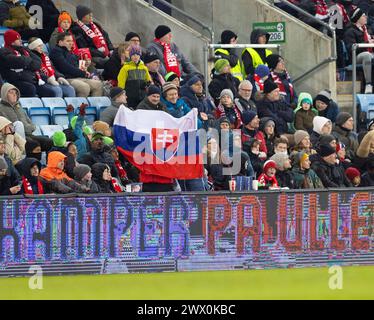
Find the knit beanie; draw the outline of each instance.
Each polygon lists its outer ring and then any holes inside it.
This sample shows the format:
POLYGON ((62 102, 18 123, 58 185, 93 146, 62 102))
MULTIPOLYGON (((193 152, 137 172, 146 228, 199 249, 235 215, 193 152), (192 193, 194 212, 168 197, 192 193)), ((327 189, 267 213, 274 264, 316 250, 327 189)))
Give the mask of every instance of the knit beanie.
POLYGON ((170 82, 179 77, 178 76, 177 74, 173 72, 170 72, 166 74, 164 78, 166 80, 164 81, 170 82))
POLYGON ((168 91, 172 89, 178 90, 178 87, 174 84, 170 82, 167 82, 163 85, 162 90, 164 94, 168 91))
POLYGON ((352 117, 350 113, 346 112, 340 112, 337 116, 335 121, 336 125, 341 126, 350 118, 352 117))
POLYGON ((357 8, 352 14, 350 18, 351 23, 353 24, 357 22, 365 13, 364 11, 359 8, 357 8))
POLYGON ((275 154, 269 159, 276 163, 277 169, 282 170, 284 170, 284 164, 289 158, 290 157, 286 154, 280 153, 276 154, 275 154))
POLYGON ((72 21, 72 19, 70 14, 68 12, 64 11, 62 12, 61 13, 58 18, 58 24, 60 27, 61 22, 65 21, 69 21, 71 25, 72 21))
POLYGON ((256 117, 257 113, 253 111, 245 111, 244 113, 243 111, 242 117, 242 121, 245 127, 247 125, 256 117))
POLYGON ((160 39, 164 36, 171 32, 171 30, 168 26, 164 25, 159 25, 155 30, 155 37, 156 39, 160 39))
POLYGON ((219 74, 223 71, 224 67, 230 65, 229 61, 226 59, 218 59, 215 63, 214 67, 215 71, 219 74))
POLYGON ((330 145, 330 144, 333 140, 337 140, 336 139, 333 135, 321 135, 319 138, 319 144, 322 145, 330 145))
POLYGON ((221 44, 230 44, 230 40, 233 38, 237 39, 237 36, 233 31, 229 30, 224 30, 221 35, 221 44))
POLYGON ((110 96, 111 100, 115 100, 115 98, 116 98, 120 95, 126 92, 125 90, 119 87, 113 87, 110 91, 110 96))
POLYGON ((277 167, 277 163, 273 160, 267 160, 264 164, 263 168, 263 172, 266 174, 269 169, 272 168, 276 169, 277 167))
POLYGON ((149 96, 155 94, 161 95, 161 90, 158 86, 152 85, 150 85, 147 90, 147 96, 149 96))
POLYGON ((309 103, 307 104, 312 105, 312 100, 308 98, 304 98, 303 100, 302 98, 301 105, 305 103, 309 103))
POLYGON ((299 146, 299 144, 304 138, 309 137, 309 133, 303 130, 297 130, 294 134, 294 139, 296 147, 298 144, 299 146))
POLYGON ((200 81, 201 83, 202 81, 202 79, 198 76, 196 75, 192 77, 188 80, 187 85, 187 86, 191 86, 200 81))
POLYGON ((28 44, 28 47, 30 50, 34 50, 41 45, 43 45, 43 41, 39 38, 36 39, 28 44))
POLYGON ((233 92, 229 89, 224 89, 223 91, 222 89, 219 99, 220 99, 224 96, 226 95, 230 97, 233 102, 234 98, 233 92))
POLYGON ((301 163, 308 159, 309 159, 309 155, 304 151, 299 151, 301 152, 294 153, 292 156, 292 166, 300 168, 301 167, 301 163))
POLYGON ((261 78, 263 78, 269 75, 270 73, 269 67, 265 65, 262 64, 258 66, 255 70, 255 74, 256 74, 261 78))
POLYGON ((322 134, 322 129, 325 124, 326 126, 326 123, 331 122, 330 119, 323 117, 319 116, 315 116, 313 119, 313 131, 314 131, 319 134, 322 134))
POLYGON ((82 18, 91 13, 92 13, 92 10, 86 6, 80 5, 78 5, 76 9, 76 15, 78 19, 78 20, 82 20, 82 18))
POLYGON ((57 131, 53 134, 52 138, 54 146, 59 147, 65 147, 66 141, 67 141, 65 133, 61 131, 57 131))
POLYGON ((131 40, 132 38, 137 37, 139 38, 139 41, 141 39, 139 35, 137 33, 133 32, 128 32, 125 37, 125 40, 126 42, 131 40))
POLYGON ((110 128, 109 124, 103 121, 97 120, 99 121, 95 121, 92 126, 93 130, 97 133, 100 133, 106 136, 110 136, 111 132, 110 133, 110 128))
POLYGON ((159 60, 159 58, 156 54, 152 53, 148 53, 143 57, 142 61, 146 64, 150 63, 156 60, 159 60))
POLYGON ((280 59, 282 59, 282 57, 280 55, 276 54, 270 54, 266 59, 267 64, 270 70, 271 70, 275 69, 280 59))
POLYGON ((322 144, 319 149, 319 153, 321 157, 326 157, 336 153, 335 147, 334 149, 331 145, 322 144))
POLYGON ((25 152, 27 157, 32 154, 34 149, 41 146, 39 142, 35 140, 31 139, 27 139, 27 141, 25 145, 25 152))
POLYGON ((315 98, 315 101, 319 100, 328 105, 330 104, 331 100, 331 92, 328 90, 323 90, 319 92, 315 98))
POLYGON ((80 181, 84 178, 85 175, 91 171, 91 168, 87 165, 83 164, 79 164, 73 169, 74 179, 79 182, 80 181))
POLYGON ((267 79, 264 83, 264 91, 262 91, 266 94, 270 93, 278 88, 278 85, 271 80, 272 79, 267 79))
POLYGON ((16 31, 11 29, 9 30, 7 30, 4 34, 4 46, 6 47, 10 47, 16 40, 20 40, 21 38, 20 34, 16 31))
POLYGON ((345 173, 347 177, 348 177, 350 181, 352 181, 357 177, 361 177, 361 174, 359 170, 353 167, 350 167, 345 170, 345 173))
POLYGON ((133 55, 137 55, 141 56, 142 54, 140 46, 131 46, 130 50, 130 54, 129 54, 131 58, 133 55))
POLYGON ((226 123, 230 124, 230 120, 226 117, 224 116, 219 119, 219 123, 221 126, 222 123, 226 123))

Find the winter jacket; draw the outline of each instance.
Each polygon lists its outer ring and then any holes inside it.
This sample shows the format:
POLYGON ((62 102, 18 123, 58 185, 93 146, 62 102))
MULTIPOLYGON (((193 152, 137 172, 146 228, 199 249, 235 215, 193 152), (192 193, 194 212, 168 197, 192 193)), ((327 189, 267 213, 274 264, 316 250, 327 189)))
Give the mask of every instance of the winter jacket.
POLYGON ((100 121, 106 122, 109 126, 113 127, 114 121, 115 118, 119 109, 120 105, 112 101, 112 105, 104 109, 104 111, 100 113, 100 121))
POLYGON ((19 31, 25 29, 29 29, 29 20, 31 16, 28 12, 25 7, 19 3, 14 4, 12 0, 4 0, 0 2, 0 25, 19 31))
POLYGON ((146 95, 146 89, 147 85, 151 82, 151 78, 148 69, 141 60, 136 64, 132 61, 125 63, 121 69, 118 75, 118 87, 125 89, 128 99, 128 104, 131 108, 135 108, 144 98, 146 95))
POLYGON ((26 158, 16 164, 16 168, 22 177, 22 187, 21 194, 46 194, 48 191, 48 187, 46 181, 42 181, 39 177, 31 176, 30 170, 35 164, 39 167, 39 173, 42 167, 40 161, 34 158, 26 158), (31 190, 27 190, 25 189, 31 186, 31 190))
MULTIPOLYGON (((77 23, 73 23, 71 27, 71 30, 74 35, 78 48, 89 48, 91 53, 91 57, 96 57, 105 58, 105 54, 98 50, 94 44, 93 40, 88 36, 87 35, 77 23)), ((94 22, 94 23, 98 28, 101 32, 106 42, 109 51, 112 51, 114 48, 112 43, 107 32, 101 27, 101 25, 96 22, 94 22)))
POLYGON ((114 189, 111 181, 107 181, 103 180, 103 174, 104 172, 108 167, 109 166, 103 163, 97 163, 92 166, 92 179, 96 184, 99 190, 99 193, 114 193, 115 191, 114 189))
POLYGON ((233 93, 234 95, 234 99, 238 94, 238 87, 240 83, 238 79, 234 77, 231 73, 226 73, 222 74, 215 74, 213 75, 213 79, 210 83, 208 87, 209 92, 211 96, 214 100, 217 107, 220 102, 220 98, 219 98, 222 91, 222 90, 226 89, 230 89, 233 93))
POLYGON ((96 163, 102 163, 107 164, 110 168, 112 177, 118 177, 118 172, 115 165, 115 162, 112 156, 108 153, 103 150, 98 151, 94 150, 91 150, 91 151, 85 154, 77 160, 80 162, 78 163, 85 164, 91 167, 96 163))
MULTIPOLYGON (((265 118, 261 118, 259 128, 260 131, 263 135, 264 140, 266 148, 266 153, 264 150, 264 152, 269 156, 267 157, 271 157, 274 153, 274 143, 276 138, 279 137, 277 129, 277 127, 276 125, 274 129, 274 133, 272 136, 268 136, 265 132, 265 127, 268 121, 274 121, 272 118, 268 117, 263 117, 265 118)), ((262 151, 262 149, 265 149, 260 147, 260 151, 262 151)))
POLYGON ((18 172, 14 166, 13 165, 11 160, 8 156, 4 155, 4 159, 8 165, 7 172, 5 176, 0 176, 0 195, 10 195, 12 194, 9 189, 13 187, 21 184, 21 178, 18 172))
POLYGON ((160 88, 162 88, 162 87, 165 83, 166 82, 163 77, 159 72, 153 72, 149 71, 149 73, 153 82, 153 84, 160 88))
POLYGON ((239 95, 238 94, 238 98, 235 98, 234 102, 235 104, 238 108, 241 113, 242 115, 244 111, 253 111, 257 113, 257 108, 255 103, 251 100, 246 100, 239 95))
MULTIPOLYGON (((362 43, 366 43, 364 37, 364 32, 359 29, 356 24, 351 24, 346 30, 344 34, 344 40, 350 59, 351 62, 352 60, 352 48, 353 44, 362 43)), ((369 49, 365 48, 357 48, 356 53, 358 55, 363 52, 365 52, 369 49)))
POLYGON ((204 95, 198 96, 194 93, 191 87, 186 84, 186 85, 182 86, 180 92, 180 97, 187 103, 190 108, 194 108, 198 109, 199 113, 202 112, 207 114, 212 114, 215 107, 214 108, 214 103, 209 98, 204 95))
POLYGON ((65 135, 66 133, 67 140, 72 141, 73 141, 77 148, 78 153, 77 158, 78 159, 79 159, 90 150, 90 142, 87 136, 84 134, 83 127, 85 125, 84 116, 83 116, 79 114, 77 116, 77 120, 74 129, 71 126, 71 121, 75 114, 73 110, 72 112, 68 112, 69 124, 69 128, 64 130, 65 135))
POLYGON ((327 188, 351 187, 352 185, 348 178, 346 176, 344 170, 341 166, 336 164, 332 165, 325 162, 319 155, 314 163, 313 161, 312 168, 321 180, 324 187, 327 188))
POLYGON ((14 86, 6 82, 1 88, 0 116, 2 116, 6 118, 13 123, 17 121, 21 121, 24 126, 26 136, 30 135, 35 131, 36 127, 28 116, 22 108, 18 101, 15 105, 12 105, 8 102, 7 97, 8 91, 12 89, 16 89, 19 97, 20 93, 18 89, 14 86))
POLYGON ((370 174, 369 172, 365 172, 361 177, 361 182, 360 187, 373 187, 374 185, 374 174, 370 174))
MULTIPOLYGON (((338 104, 334 101, 331 100, 328 106, 325 110, 321 111, 318 111, 318 115, 326 118, 330 119, 332 123, 335 123, 337 115, 339 114, 339 109, 338 104)), ((314 101, 314 108, 315 106, 315 99, 314 101)))
POLYGON ((248 143, 252 140, 250 139, 255 139, 261 142, 260 147, 260 151, 266 153, 267 155, 268 149, 267 151, 267 146, 264 134, 262 131, 258 130, 250 130, 243 126, 241 130, 241 134, 242 144, 247 143, 248 143))
POLYGON ((349 159, 353 159, 355 155, 355 153, 359 145, 358 142, 357 134, 351 131, 347 131, 347 130, 339 126, 335 125, 332 132, 332 135, 336 137, 339 142, 344 144, 346 148, 346 157, 349 159))
POLYGON ((76 165, 76 162, 74 156, 70 153, 69 153, 67 148, 65 147, 58 147, 54 146, 49 150, 48 154, 55 151, 60 152, 66 156, 64 171, 66 172, 69 177, 73 179, 74 178, 74 174, 73 171, 76 165))
MULTIPOLYGON (((171 43, 171 49, 172 53, 174 53, 179 63, 180 72, 183 78, 183 74, 189 75, 188 74, 198 73, 197 69, 183 54, 175 43, 171 43)), ((162 76, 164 76, 168 73, 165 66, 164 59, 164 51, 163 47, 160 43, 153 41, 148 45, 147 50, 150 53, 152 53, 157 55, 161 63, 159 71, 162 76)))
POLYGON ((242 127, 243 123, 242 122, 241 114, 239 110, 234 103, 231 107, 226 107, 220 104, 219 104, 217 108, 216 109, 215 116, 217 120, 223 117, 227 117, 229 120, 231 125, 234 129, 238 129, 242 127))
POLYGON ((298 98, 295 92, 295 90, 293 86, 292 81, 287 71, 286 70, 281 73, 279 73, 272 71, 271 73, 271 77, 273 80, 278 86, 280 90, 280 93, 285 101, 289 104, 292 105, 296 105, 298 101, 298 98))
MULTIPOLYGON (((5 155, 6 153, 12 161, 14 165, 15 164, 24 158, 25 152, 25 148, 26 140, 18 134, 14 133, 15 134, 8 134, 4 136, 0 135, 5 141, 5 155)), ((0 117, 0 131, 5 127, 12 123, 8 119, 4 117, 0 117)))
POLYGON ((27 0, 26 8, 28 11, 30 7, 34 5, 40 6, 42 9, 43 25, 43 29, 39 30, 39 34, 44 43, 48 43, 48 42, 53 31, 57 26, 60 13, 52 0, 27 0))
POLYGON ((136 108, 136 110, 147 110, 158 111, 162 111, 167 112, 166 107, 161 101, 156 105, 151 104, 151 103, 148 98, 149 97, 145 97, 138 105, 136 108))
POLYGON ((68 51, 66 47, 61 47, 57 45, 51 50, 50 54, 50 58, 53 64, 58 71, 59 72, 65 75, 66 79, 81 78, 86 78, 86 72, 79 69, 79 57, 68 51))
POLYGON ((276 125, 277 131, 279 135, 283 134, 288 132, 288 123, 293 123, 294 116, 292 108, 286 103, 282 100, 275 101, 271 101, 266 98, 262 100, 258 101, 257 105, 258 113, 259 118, 268 117, 274 120, 276 125))
POLYGON ((294 183, 294 189, 313 189, 324 188, 323 184, 319 177, 318 176, 312 169, 306 170, 302 170, 298 167, 293 167, 292 172, 294 183))
POLYGON ((3 78, 10 83, 14 83, 19 81, 23 81, 28 82, 33 84, 37 84, 37 80, 35 72, 41 68, 41 60, 32 52, 28 48, 24 47, 12 46, 11 48, 5 47, 0 49, 0 72, 3 78), (21 56, 17 56, 15 52, 11 49, 17 50, 21 56))
POLYGON ((309 110, 304 110, 302 107, 302 102, 304 99, 308 99, 312 102, 313 100, 311 95, 307 93, 301 92, 298 98, 298 103, 296 109, 294 110, 295 116, 294 127, 295 125, 296 130, 303 130, 309 132, 310 134, 313 128, 313 120, 316 115, 318 115, 318 111, 311 105, 309 110))
POLYGON ((289 170, 282 171, 278 170, 277 170, 276 174, 276 178, 278 182, 279 187, 283 188, 287 187, 290 189, 295 189, 295 180, 293 175, 291 171, 289 170))
POLYGON ((115 48, 109 60, 105 63, 104 68, 104 72, 103 70, 102 76, 104 80, 108 80, 115 81, 116 84, 118 81, 118 75, 123 65, 121 64, 121 60, 120 56, 118 52, 118 48, 115 48))

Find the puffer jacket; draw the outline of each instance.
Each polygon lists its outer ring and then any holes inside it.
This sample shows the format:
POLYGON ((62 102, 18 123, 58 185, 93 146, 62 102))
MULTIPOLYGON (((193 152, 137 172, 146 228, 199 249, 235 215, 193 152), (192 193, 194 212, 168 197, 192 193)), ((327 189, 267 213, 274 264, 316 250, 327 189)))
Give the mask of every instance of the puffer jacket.
POLYGON ((28 12, 25 7, 19 3, 15 3, 11 0, 4 0, 0 2, 0 25, 17 30, 18 31, 25 29, 29 29, 29 20, 31 16, 28 12))
POLYGON ((16 168, 22 176, 22 194, 44 194, 47 192, 48 188, 46 181, 42 181, 39 177, 31 176, 30 170, 34 165, 38 166, 40 173, 41 167, 41 162, 34 158, 26 158, 21 161, 17 163, 16 168), (31 190, 26 190, 31 187, 31 190))
POLYGON ((218 106, 220 102, 220 97, 219 99, 221 92, 225 89, 229 89, 233 92, 234 98, 238 95, 238 87, 240 83, 239 80, 230 73, 226 73, 224 74, 213 74, 213 79, 210 83, 208 87, 209 92, 211 96, 214 100, 216 106, 218 106))
POLYGON ((5 176, 0 176, 0 195, 11 195, 10 188, 21 184, 21 177, 18 172, 16 168, 13 166, 12 162, 8 156, 4 155, 4 159, 6 162, 8 166, 7 173, 5 176))
MULTIPOLYGON (((26 140, 18 134, 14 132, 14 134, 0 135, 5 141, 5 152, 9 157, 12 161, 13 165, 19 162, 20 160, 24 158, 25 152, 25 148, 26 140)), ((7 125, 11 124, 11 121, 4 117, 0 116, 0 131, 4 129, 7 125)))
POLYGON ((18 98, 20 97, 20 93, 18 89, 14 86, 8 83, 2 85, 1 92, 0 115, 6 118, 13 123, 19 121, 23 123, 26 135, 26 136, 30 135, 35 131, 36 127, 32 122, 21 106, 17 100, 16 104, 12 105, 8 102, 7 97, 8 92, 13 89, 17 90, 18 98))
POLYGON ((349 131, 339 126, 335 125, 332 132, 332 135, 336 137, 339 142, 344 144, 346 148, 346 157, 351 160, 353 160, 355 156, 355 152, 357 151, 359 145, 358 142, 358 138, 357 134, 351 131, 349 131))

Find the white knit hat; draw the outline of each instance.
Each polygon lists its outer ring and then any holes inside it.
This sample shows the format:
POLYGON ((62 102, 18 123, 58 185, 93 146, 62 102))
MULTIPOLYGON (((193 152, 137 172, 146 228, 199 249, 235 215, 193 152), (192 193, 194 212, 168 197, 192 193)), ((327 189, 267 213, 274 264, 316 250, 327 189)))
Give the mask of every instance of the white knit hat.
POLYGON ((36 39, 28 45, 28 47, 30 50, 34 50, 41 45, 43 45, 43 41, 39 38, 36 39))
POLYGON ((319 134, 322 134, 322 129, 325 124, 329 122, 331 122, 332 121, 327 118, 319 116, 315 116, 313 120, 313 131, 314 131, 319 134))

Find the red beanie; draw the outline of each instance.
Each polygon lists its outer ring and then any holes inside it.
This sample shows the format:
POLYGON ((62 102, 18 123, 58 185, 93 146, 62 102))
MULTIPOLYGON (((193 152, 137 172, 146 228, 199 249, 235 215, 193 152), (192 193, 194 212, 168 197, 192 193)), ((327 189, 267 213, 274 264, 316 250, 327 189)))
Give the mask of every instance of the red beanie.
POLYGON ((13 30, 7 30, 4 35, 4 39, 5 47, 10 47, 16 40, 21 39, 21 37, 19 33, 17 31, 13 30))
POLYGON ((361 175, 359 170, 353 167, 348 167, 350 168, 346 169, 345 173, 346 175, 349 179, 349 180, 354 181, 352 180, 356 177, 360 177, 361 175))
POLYGON ((269 161, 266 161, 263 168, 263 172, 266 174, 269 169, 272 168, 276 169, 277 167, 277 166, 276 162, 272 160, 267 160, 269 161))

